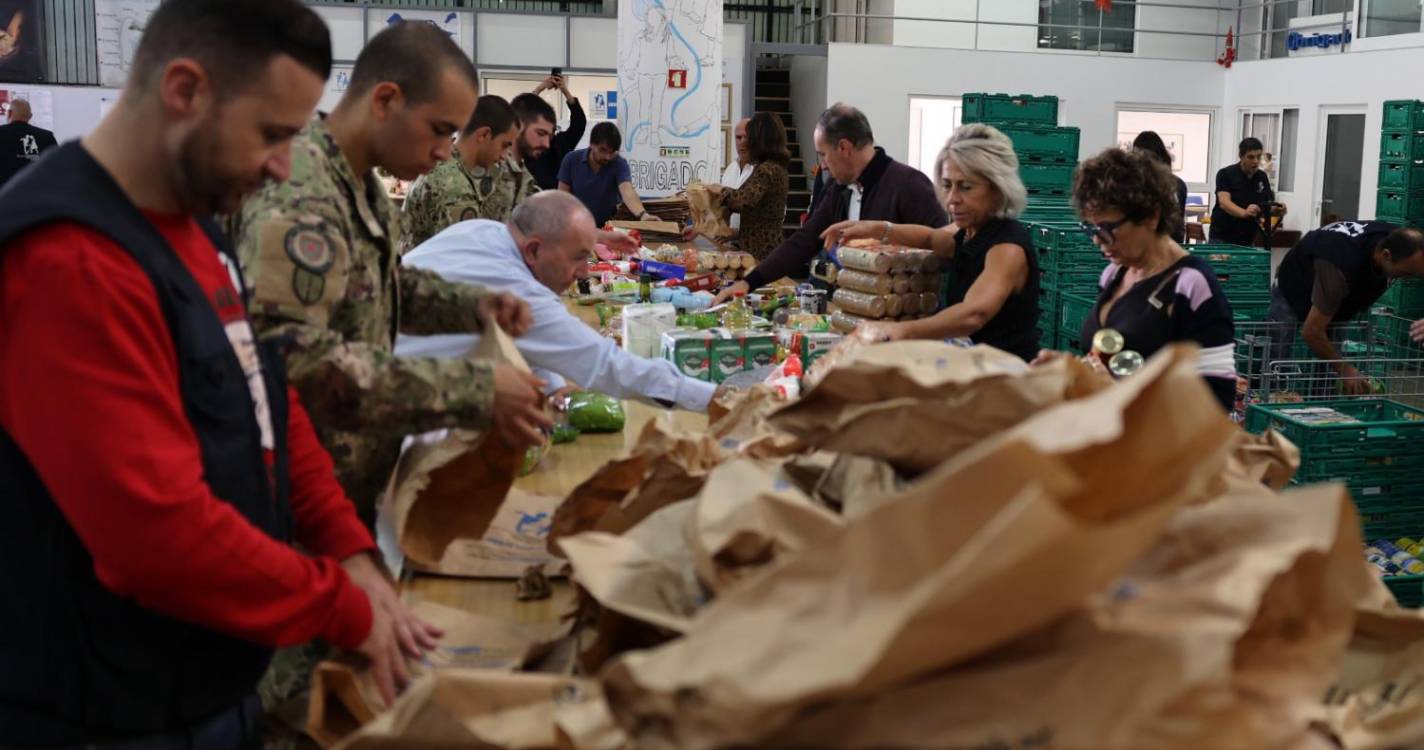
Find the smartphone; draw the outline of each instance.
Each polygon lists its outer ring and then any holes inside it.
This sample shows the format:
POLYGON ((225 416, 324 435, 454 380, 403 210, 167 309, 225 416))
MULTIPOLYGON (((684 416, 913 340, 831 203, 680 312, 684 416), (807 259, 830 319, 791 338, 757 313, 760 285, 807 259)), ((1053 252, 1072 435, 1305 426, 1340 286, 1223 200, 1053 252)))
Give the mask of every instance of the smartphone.
POLYGON ((551 75, 557 77, 562 77, 562 71, 561 67, 551 67, 551 75))

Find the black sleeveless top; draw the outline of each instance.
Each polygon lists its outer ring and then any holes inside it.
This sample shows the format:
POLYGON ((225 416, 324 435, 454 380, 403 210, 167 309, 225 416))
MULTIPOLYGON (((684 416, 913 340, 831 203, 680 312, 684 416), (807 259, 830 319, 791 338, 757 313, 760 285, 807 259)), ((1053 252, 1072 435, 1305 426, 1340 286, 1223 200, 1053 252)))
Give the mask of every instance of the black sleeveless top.
POLYGON ((965 240, 966 233, 963 229, 955 236, 956 248, 951 264, 952 275, 946 305, 960 304, 984 270, 987 253, 994 247, 1003 244, 1017 245, 1023 249, 1028 267, 1028 278, 1022 291, 1011 293, 995 316, 969 338, 976 343, 992 346, 1017 355, 1027 361, 1034 359, 1039 351, 1037 327, 1039 314, 1040 270, 1031 234, 1023 224, 1013 219, 993 219, 980 228, 972 239, 965 240))

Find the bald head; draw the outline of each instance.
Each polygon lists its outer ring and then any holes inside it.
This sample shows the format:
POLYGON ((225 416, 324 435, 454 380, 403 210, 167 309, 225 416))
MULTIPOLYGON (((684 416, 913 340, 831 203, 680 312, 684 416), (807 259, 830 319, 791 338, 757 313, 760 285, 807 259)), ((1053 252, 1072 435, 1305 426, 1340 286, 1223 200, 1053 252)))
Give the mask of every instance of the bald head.
POLYGON ((543 191, 528 198, 515 208, 509 223, 512 235, 530 271, 540 283, 560 294, 587 272, 587 261, 592 258, 597 232, 592 215, 579 199, 563 191, 543 191))
POLYGON ((750 156, 747 135, 750 118, 742 118, 735 126, 734 131, 735 147, 739 165, 745 166, 750 163, 750 156))
POLYGON ((32 109, 29 101, 25 99, 11 100, 9 119, 12 122, 29 122, 32 117, 32 109))

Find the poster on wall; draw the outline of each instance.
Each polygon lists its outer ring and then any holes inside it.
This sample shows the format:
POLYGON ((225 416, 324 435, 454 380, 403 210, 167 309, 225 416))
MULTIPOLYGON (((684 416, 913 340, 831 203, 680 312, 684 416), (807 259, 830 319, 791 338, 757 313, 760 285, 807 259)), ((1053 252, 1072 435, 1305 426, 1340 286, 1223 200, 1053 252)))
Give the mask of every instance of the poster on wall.
POLYGON ((40 9, 40 0, 0 0, 0 81, 29 82, 38 82, 44 79, 40 9))
POLYGON ((54 131, 53 101, 52 94, 49 90, 38 88, 6 86, 0 88, 0 123, 8 122, 11 101, 21 99, 28 100, 31 106, 32 116, 30 123, 34 126, 48 130, 54 131))
POLYGON ((694 180, 717 181, 720 167, 721 135, 723 21, 720 0, 648 0, 644 2, 624 2, 618 4, 618 93, 617 120, 623 136, 623 154, 631 166, 633 185, 640 195, 660 197, 676 194, 694 180))
POLYGON ((122 87, 127 79, 139 41, 151 15, 159 4, 159 0, 95 0, 96 53, 101 85, 116 88, 122 87))
POLYGON ((469 48, 464 37, 460 14, 454 11, 444 11, 388 9, 369 9, 367 18, 369 34, 373 37, 388 26, 403 22, 424 22, 440 28, 456 42, 460 49, 468 52, 469 48))

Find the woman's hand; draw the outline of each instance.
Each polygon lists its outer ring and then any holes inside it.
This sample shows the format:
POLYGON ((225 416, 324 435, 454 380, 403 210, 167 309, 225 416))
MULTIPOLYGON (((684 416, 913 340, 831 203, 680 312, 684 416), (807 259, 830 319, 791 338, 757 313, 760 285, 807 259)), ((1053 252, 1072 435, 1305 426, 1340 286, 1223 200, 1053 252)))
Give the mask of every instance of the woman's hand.
POLYGON ((878 240, 885 236, 887 225, 886 221, 851 221, 847 220, 831 225, 821 235, 825 249, 828 249, 854 239, 873 239, 878 240))
POLYGON ((744 281, 737 281, 719 292, 713 301, 712 306, 716 306, 731 300, 736 292, 740 292, 745 293, 749 291, 749 285, 744 281))
POLYGON ((875 343, 897 341, 907 338, 908 331, 902 323, 892 322, 868 322, 860 325, 856 328, 853 335, 867 343, 875 343))
POLYGON ((1030 364, 1031 367, 1035 367, 1048 364, 1061 358, 1069 355, 1067 353, 1048 349, 1041 349, 1036 357, 1030 364))

